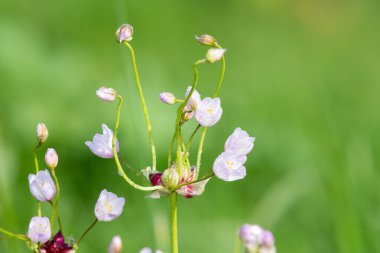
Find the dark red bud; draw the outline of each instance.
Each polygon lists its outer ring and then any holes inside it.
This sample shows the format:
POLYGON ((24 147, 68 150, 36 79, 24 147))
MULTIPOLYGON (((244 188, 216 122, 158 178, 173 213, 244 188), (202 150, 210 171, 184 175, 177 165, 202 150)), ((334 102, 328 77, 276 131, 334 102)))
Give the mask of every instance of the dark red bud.
POLYGON ((161 179, 162 173, 160 172, 155 172, 157 173, 153 173, 149 175, 149 178, 152 185, 155 186, 162 185, 162 183, 161 179))

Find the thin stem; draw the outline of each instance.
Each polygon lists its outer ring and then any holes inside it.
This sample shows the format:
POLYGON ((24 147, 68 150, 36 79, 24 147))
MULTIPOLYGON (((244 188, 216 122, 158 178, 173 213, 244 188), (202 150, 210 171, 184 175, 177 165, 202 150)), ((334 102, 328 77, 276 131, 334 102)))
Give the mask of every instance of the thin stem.
POLYGON ((203 146, 205 138, 205 136, 207 131, 207 127, 204 127, 202 133, 199 145, 197 157, 197 171, 199 171, 201 164, 201 158, 203 150, 203 146))
POLYGON ((144 191, 151 191, 160 189, 164 188, 161 186, 157 186, 147 187, 141 186, 132 181, 126 174, 123 169, 120 162, 116 149, 115 142, 116 144, 117 135, 119 126, 120 118, 120 114, 122 103, 122 97, 118 95, 119 102, 117 108, 116 116, 116 120, 113 138, 112 139, 112 148, 115 162, 117 166, 119 174, 123 177, 123 179, 133 187, 136 189, 144 191))
POLYGON ((178 253, 178 233, 177 214, 177 194, 176 192, 172 192, 171 195, 171 238, 171 252, 174 253, 178 253))
POLYGON ((190 138, 189 139, 188 143, 185 150, 185 154, 188 152, 191 145, 193 139, 197 132, 201 126, 199 123, 198 125, 193 132, 190 138))
POLYGON ((153 132, 150 121, 148 111, 143 94, 139 75, 136 62, 135 55, 134 51, 132 47, 128 42, 124 41, 124 43, 129 49, 131 53, 132 59, 132 63, 136 81, 142 107, 147 127, 148 134, 150 141, 152 157, 152 168, 154 172, 156 169, 156 153, 153 136, 153 132))
POLYGON ((240 240, 238 234, 238 232, 237 232, 235 237, 235 241, 234 246, 233 253, 239 253, 240 249, 240 240))
MULTIPOLYGON (((62 224, 60 216, 58 212, 58 210, 56 204, 55 204, 51 201, 49 201, 49 202, 53 209, 53 213, 54 215, 54 212, 57 217, 58 222, 60 230, 62 231, 62 224)), ((54 222, 54 216, 52 216, 52 222, 51 227, 53 230, 53 225, 52 225, 54 222)))
POLYGON ((24 235, 20 234, 15 234, 4 229, 0 228, 0 233, 2 233, 8 236, 8 237, 12 237, 16 238, 20 240, 28 241, 30 239, 24 235))
MULTIPOLYGON (((33 150, 34 160, 35 168, 36 172, 36 176, 39 171, 39 165, 37 155, 37 150, 42 144, 40 143, 39 142, 33 150)), ((41 206, 41 202, 38 201, 37 204, 37 214, 40 218, 42 215, 41 206)))
POLYGON ((208 179, 214 176, 215 175, 212 171, 212 173, 208 175, 203 177, 203 178, 193 181, 184 183, 177 186, 172 190, 175 191, 175 190, 184 186, 200 182, 208 179))
POLYGON ((56 177, 55 171, 56 170, 52 169, 52 174, 57 188, 57 192, 54 204, 52 204, 54 211, 52 215, 51 221, 52 220, 51 226, 51 230, 53 230, 54 224, 55 215, 56 213, 57 217, 59 225, 60 230, 62 231, 62 224, 59 213, 58 212, 58 205, 60 198, 60 187, 57 176, 56 177))
POLYGON ((78 245, 81 241, 87 234, 96 224, 98 221, 99 220, 95 218, 94 222, 86 229, 77 242, 76 245, 78 245))

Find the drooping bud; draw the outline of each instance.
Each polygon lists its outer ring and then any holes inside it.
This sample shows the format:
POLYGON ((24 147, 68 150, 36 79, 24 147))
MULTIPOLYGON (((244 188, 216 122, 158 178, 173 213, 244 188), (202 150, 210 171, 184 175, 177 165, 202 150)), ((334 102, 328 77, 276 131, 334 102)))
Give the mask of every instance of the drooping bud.
POLYGON ((217 61, 221 60, 226 50, 227 49, 219 48, 212 48, 210 49, 209 49, 206 55, 206 59, 209 63, 213 63, 217 61))
POLYGON ((114 236, 112 239, 110 244, 108 248, 108 253, 120 253, 122 250, 122 240, 120 236, 114 236))
POLYGON ((177 186, 179 182, 179 176, 174 166, 171 167, 165 170, 161 178, 162 181, 166 188, 170 189, 177 186))
POLYGON ((121 43, 124 41, 131 41, 133 37, 132 38, 133 32, 133 27, 131 25, 127 24, 122 24, 124 25, 120 26, 116 32, 116 36, 118 41, 121 43))
POLYGON ((47 140, 48 136, 48 130, 45 124, 43 123, 39 123, 37 126, 37 139, 40 144, 44 143, 47 140))
POLYGON ((196 37, 197 40, 200 44, 208 46, 214 46, 218 44, 215 38, 210 35, 206 34, 202 35, 198 37, 197 35, 196 37))
POLYGON ((48 148, 47 152, 45 154, 45 161, 48 167, 52 170, 53 170, 57 167, 58 161, 58 156, 54 148, 48 148))
POLYGON ((162 179, 161 181, 162 173, 160 172, 157 172, 153 173, 149 175, 149 179, 153 187, 154 186, 162 185, 162 179))
POLYGON ((160 94, 159 97, 162 102, 170 105, 174 104, 176 102, 176 98, 173 93, 168 92, 164 92, 160 94))
POLYGON ((112 88, 100 87, 96 92, 97 97, 104 101, 109 102, 111 102, 115 100, 117 94, 115 90, 112 88))

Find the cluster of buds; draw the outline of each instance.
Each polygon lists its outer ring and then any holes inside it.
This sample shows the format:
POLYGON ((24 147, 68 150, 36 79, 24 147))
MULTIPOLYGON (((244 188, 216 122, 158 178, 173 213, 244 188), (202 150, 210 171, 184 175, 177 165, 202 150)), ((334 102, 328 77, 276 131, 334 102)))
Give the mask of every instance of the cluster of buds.
POLYGON ((274 239, 273 234, 269 231, 265 230, 257 225, 244 224, 240 229, 240 238, 244 244, 247 253, 276 253, 276 248, 274 244, 274 239))

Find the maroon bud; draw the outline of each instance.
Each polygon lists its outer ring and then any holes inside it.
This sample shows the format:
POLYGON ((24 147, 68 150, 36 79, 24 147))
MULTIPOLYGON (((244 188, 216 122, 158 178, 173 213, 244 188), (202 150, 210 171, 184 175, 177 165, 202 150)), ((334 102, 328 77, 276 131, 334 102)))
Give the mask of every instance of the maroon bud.
POLYGON ((63 235, 61 231, 59 231, 54 237, 53 239, 54 243, 61 247, 64 246, 65 240, 63 235))
POLYGON ((156 172, 154 173, 153 173, 149 175, 149 179, 152 185, 155 186, 162 185, 162 183, 161 179, 162 173, 160 172, 156 172))

